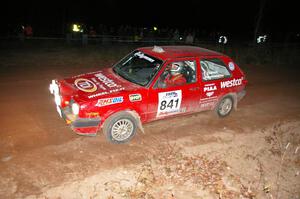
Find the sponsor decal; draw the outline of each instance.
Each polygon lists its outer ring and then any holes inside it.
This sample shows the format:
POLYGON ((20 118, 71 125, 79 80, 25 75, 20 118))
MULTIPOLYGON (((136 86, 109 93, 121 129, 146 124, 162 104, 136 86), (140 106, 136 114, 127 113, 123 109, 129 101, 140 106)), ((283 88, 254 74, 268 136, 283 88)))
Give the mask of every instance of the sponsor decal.
POLYGON ((227 81, 221 82, 221 88, 228 88, 241 85, 242 84, 243 76, 242 78, 229 80, 227 81))
POLYGON ((99 99, 96 105, 95 106, 101 107, 110 105, 115 104, 122 103, 123 101, 123 96, 119 96, 121 97, 117 97, 109 98, 99 99))
POLYGON ((175 91, 158 93, 158 101, 157 117, 158 117, 175 114, 181 112, 181 110, 182 92, 181 90, 177 90, 175 91))
POLYGON ((152 62, 156 61, 155 60, 145 55, 141 52, 135 52, 137 53, 133 54, 141 59, 144 59, 152 63, 152 62))
POLYGON ((95 117, 99 116, 99 113, 97 112, 89 112, 85 114, 89 117, 95 117))
POLYGON ((217 96, 213 96, 215 97, 201 99, 200 102, 200 107, 201 109, 205 109, 213 107, 217 102, 217 96))
POLYGON ((207 102, 201 103, 200 107, 203 108, 208 108, 214 106, 215 102, 213 101, 209 101, 207 102))
POLYGON ((107 91, 104 91, 96 94, 90 95, 88 97, 89 99, 97 97, 108 94, 111 94, 116 92, 121 91, 125 89, 123 86, 122 88, 118 88, 107 91))
POLYGON ((104 91, 102 92, 88 96, 89 99, 97 97, 108 94, 110 94, 106 91, 104 91))
POLYGON ((229 62, 228 65, 229 68, 232 72, 235 68, 235 66, 233 62, 229 62))
POLYGON ((98 82, 95 84, 98 86, 99 90, 104 90, 104 91, 108 89, 102 84, 98 82))
POLYGON ((95 73, 95 78, 96 76, 99 80, 100 81, 108 87, 110 88, 119 87, 121 86, 117 84, 113 81, 113 80, 107 77, 103 74, 101 73, 97 73, 96 75, 95 73))
POLYGON ((207 92, 206 95, 207 97, 211 97, 214 93, 213 91, 211 92, 207 92))
POLYGON ((141 94, 130 94, 129 96, 129 100, 132 102, 141 101, 142 99, 142 98, 141 94))
POLYGON ((207 97, 209 97, 213 96, 215 90, 217 90, 217 88, 215 84, 216 83, 210 83, 212 84, 208 84, 204 85, 204 88, 203 89, 207 97))
MULTIPOLYGON (((163 99, 174 98, 178 97, 178 91, 174 91, 170 92, 165 92, 165 95, 162 95, 163 99)), ((180 91, 181 93, 181 90, 180 91)))
POLYGON ((217 88, 215 84, 216 83, 211 83, 213 84, 208 84, 204 85, 204 92, 210 91, 214 91, 218 89, 217 88))
POLYGON ((97 90, 97 86, 91 81, 87 79, 83 78, 79 78, 75 80, 74 83, 77 88, 82 91, 87 92, 95 92, 97 90))

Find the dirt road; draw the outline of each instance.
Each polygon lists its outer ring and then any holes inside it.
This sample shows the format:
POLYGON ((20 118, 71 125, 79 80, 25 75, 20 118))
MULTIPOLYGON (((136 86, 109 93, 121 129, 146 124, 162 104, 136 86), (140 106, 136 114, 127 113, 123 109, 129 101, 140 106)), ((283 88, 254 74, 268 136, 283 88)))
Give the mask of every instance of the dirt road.
MULTIPOLYGON (((101 132, 95 137, 82 137, 74 134, 59 117, 55 109, 53 100, 47 89, 51 79, 97 70, 103 66, 109 66, 120 58, 122 51, 118 51, 117 55, 111 56, 105 50, 80 48, 34 48, 24 47, 20 50, 2 50, 0 57, 0 96, 0 198, 141 198, 145 197, 162 198, 227 198, 242 196, 247 199, 254 195, 258 198, 299 198, 300 182, 299 172, 300 168, 300 120, 300 66, 240 65, 246 74, 248 81, 247 94, 238 106, 238 110, 234 112, 228 118, 218 119, 211 112, 207 112, 145 124, 145 134, 139 133, 130 144, 114 145, 107 142, 101 132), (210 185, 198 182, 189 182, 191 172, 185 173, 189 167, 183 162, 192 157, 197 157, 211 166, 217 157, 220 164, 215 173, 207 168, 207 175, 221 176, 210 185), (171 162, 180 165, 185 165, 180 175, 170 170, 170 178, 159 178, 161 167, 171 162), (149 158, 153 176, 151 182, 140 181, 139 176, 149 158), (170 162, 160 162, 165 158, 156 159, 161 155, 170 153, 170 149, 176 149, 183 159, 176 159, 173 153, 169 154, 170 162), (234 183, 227 183, 235 179, 234 183)), ((150 179, 149 175, 143 179, 150 179)))

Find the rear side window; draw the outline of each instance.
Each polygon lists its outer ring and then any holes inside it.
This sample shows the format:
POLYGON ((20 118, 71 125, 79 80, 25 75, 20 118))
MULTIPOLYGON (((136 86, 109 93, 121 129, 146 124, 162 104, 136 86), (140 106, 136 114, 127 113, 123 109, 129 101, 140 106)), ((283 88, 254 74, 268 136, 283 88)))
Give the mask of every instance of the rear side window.
POLYGON ((231 75, 226 66, 222 60, 218 58, 213 58, 209 59, 203 59, 200 61, 202 76, 202 80, 205 81, 221 79, 231 77, 231 75))

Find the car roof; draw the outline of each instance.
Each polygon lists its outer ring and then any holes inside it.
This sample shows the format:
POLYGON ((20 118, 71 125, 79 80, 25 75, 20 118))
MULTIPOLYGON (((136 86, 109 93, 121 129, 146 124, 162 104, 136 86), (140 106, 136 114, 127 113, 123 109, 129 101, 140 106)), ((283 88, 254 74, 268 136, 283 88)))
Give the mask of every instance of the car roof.
POLYGON ((224 55, 218 52, 199 47, 193 46, 156 46, 152 47, 146 47, 138 48, 137 50, 141 51, 151 56, 159 58, 163 60, 178 58, 189 57, 209 56, 224 56, 224 55))

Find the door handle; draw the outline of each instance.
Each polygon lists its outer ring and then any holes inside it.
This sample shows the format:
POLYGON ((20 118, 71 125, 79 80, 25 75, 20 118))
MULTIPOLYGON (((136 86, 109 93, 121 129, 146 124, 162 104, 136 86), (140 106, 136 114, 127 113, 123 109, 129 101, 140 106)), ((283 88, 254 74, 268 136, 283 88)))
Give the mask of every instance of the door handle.
POLYGON ((200 89, 200 87, 193 87, 188 89, 191 91, 196 91, 200 89))

